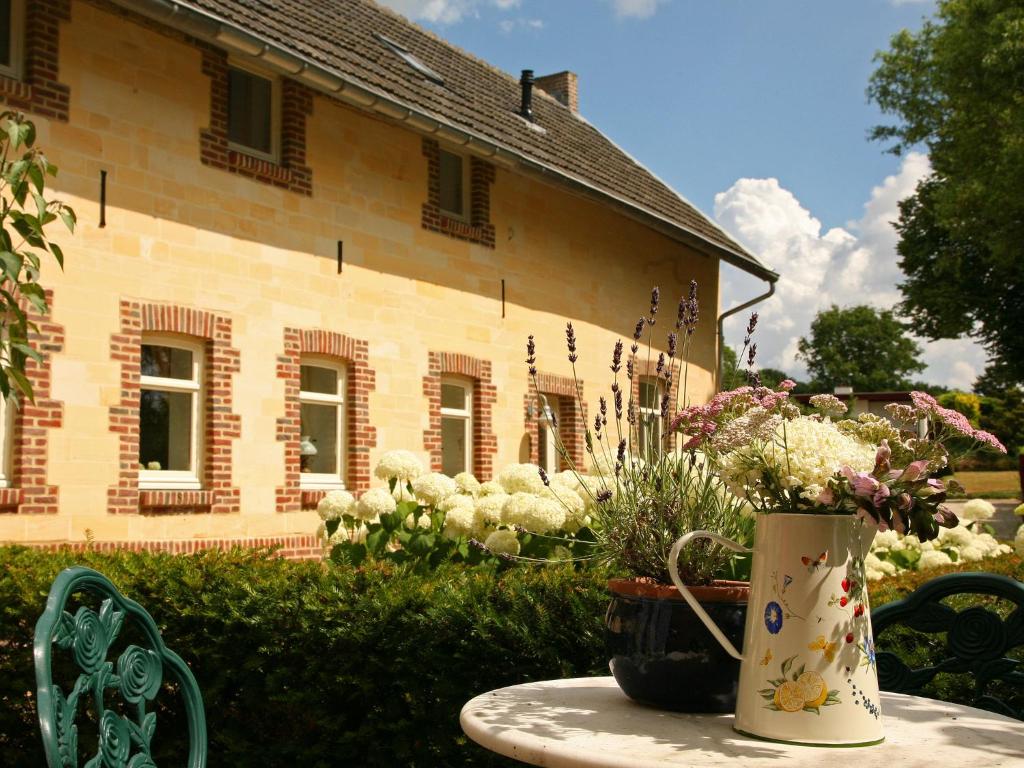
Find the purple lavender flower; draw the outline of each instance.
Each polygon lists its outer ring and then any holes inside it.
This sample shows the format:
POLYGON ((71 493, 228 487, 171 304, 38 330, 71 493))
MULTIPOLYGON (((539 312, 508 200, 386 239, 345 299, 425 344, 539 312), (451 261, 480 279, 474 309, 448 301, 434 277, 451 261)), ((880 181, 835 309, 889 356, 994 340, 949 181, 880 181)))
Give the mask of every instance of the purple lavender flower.
POLYGON ((661 416, 663 419, 667 419, 669 413, 671 400, 670 396, 667 391, 662 397, 661 402, 661 416))
MULTIPOLYGON (((636 324, 633 336, 634 341, 639 341, 642 335, 645 323, 645 318, 641 317, 636 324)), ((635 344, 634 346, 634 353, 635 351, 635 344)))
POLYGON ((678 330, 682 328, 686 323, 688 315, 688 302, 685 297, 681 297, 678 305, 677 314, 677 319, 674 327, 678 330))
POLYGON ((567 345, 569 353, 568 358, 570 362, 574 364, 577 361, 578 357, 576 353, 576 336, 571 322, 568 322, 566 328, 566 335, 567 345))
POLYGON ((546 472, 543 467, 538 467, 539 475, 542 481, 545 486, 549 486, 550 482, 549 478, 546 472))
POLYGON ((748 358, 747 363, 748 367, 752 367, 754 364, 756 356, 757 344, 755 343, 750 346, 748 354, 748 358))
POLYGON ((612 497, 612 492, 606 488, 605 490, 599 491, 596 496, 596 500, 600 503, 608 502, 612 497))
POLYGON ((599 413, 601 420, 602 427, 607 425, 607 402, 604 396, 599 396, 599 413))
POLYGON ((656 286, 652 289, 651 298, 650 316, 647 320, 648 324, 652 326, 655 324, 655 317, 658 310, 660 298, 660 289, 656 286))
POLYGON ((532 377, 536 375, 536 369, 535 364, 536 360, 535 353, 535 342, 534 337, 531 333, 528 338, 527 347, 528 356, 526 361, 529 366, 529 373, 532 377))
POLYGON ((613 373, 618 373, 621 368, 621 361, 623 350, 623 343, 621 339, 616 342, 613 353, 612 362, 610 368, 613 373))
POLYGON ((636 425, 636 412, 634 400, 630 399, 628 403, 627 410, 627 418, 629 425, 636 425))
POLYGON ((601 437, 601 418, 600 414, 595 414, 594 419, 594 431, 599 441, 601 437))
POLYGON ((634 361, 631 357, 627 362, 627 378, 632 381, 634 374, 634 361))
POLYGON ((616 457, 619 464, 621 464, 624 462, 626 447, 626 439, 621 439, 618 445, 616 457))
POLYGON ((656 366, 656 374, 659 375, 661 374, 664 368, 665 364, 665 357, 664 353, 659 353, 656 366))
POLYGON ((623 397, 621 389, 620 390, 617 384, 613 385, 614 401, 615 414, 617 420, 621 420, 623 407, 623 397))
POLYGON ((668 348, 667 352, 669 359, 674 358, 677 350, 677 335, 674 333, 668 333, 668 348))

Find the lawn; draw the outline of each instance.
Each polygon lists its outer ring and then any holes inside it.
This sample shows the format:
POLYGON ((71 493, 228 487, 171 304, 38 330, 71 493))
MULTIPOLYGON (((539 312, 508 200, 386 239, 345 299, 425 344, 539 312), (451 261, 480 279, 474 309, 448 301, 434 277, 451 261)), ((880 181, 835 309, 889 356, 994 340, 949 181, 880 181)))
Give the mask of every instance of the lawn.
POLYGON ((1020 498, 1021 493, 1020 482, 1018 472, 1011 470, 1003 471, 968 471, 958 472, 952 477, 965 487, 967 497, 980 498, 1003 498, 1007 499, 1020 498))

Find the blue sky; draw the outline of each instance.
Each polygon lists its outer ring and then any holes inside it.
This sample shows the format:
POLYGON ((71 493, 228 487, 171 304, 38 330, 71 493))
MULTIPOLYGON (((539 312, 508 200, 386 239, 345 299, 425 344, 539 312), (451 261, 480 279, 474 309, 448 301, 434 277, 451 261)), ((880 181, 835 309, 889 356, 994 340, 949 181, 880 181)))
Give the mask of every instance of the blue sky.
MULTIPOLYGON (((462 48, 511 73, 530 67, 539 75, 570 68, 579 75, 581 114, 783 274, 777 298, 762 307, 761 362, 801 376, 804 366, 795 358, 796 340, 807 333, 814 313, 825 305, 867 303, 890 308, 899 298, 894 236, 890 226, 898 199, 912 193, 918 179, 929 171, 925 154, 896 158, 865 138, 870 127, 886 120, 864 96, 875 51, 887 47, 890 36, 903 28, 917 29, 934 8, 930 0, 446 0, 384 0, 388 4, 462 48)), ((925 344, 926 380, 967 388, 985 362, 980 349, 968 340, 925 344)), ((762 292, 764 286, 726 267, 723 271, 722 304, 726 308, 762 292)), ((738 332, 738 322, 729 328, 731 344, 738 332)))

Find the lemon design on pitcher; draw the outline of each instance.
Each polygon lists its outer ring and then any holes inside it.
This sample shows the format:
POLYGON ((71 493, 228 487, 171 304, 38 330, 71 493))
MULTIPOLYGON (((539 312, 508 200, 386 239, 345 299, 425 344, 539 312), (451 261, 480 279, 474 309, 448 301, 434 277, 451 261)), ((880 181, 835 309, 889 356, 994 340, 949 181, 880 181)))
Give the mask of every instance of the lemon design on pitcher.
POLYGON ((781 663, 781 677, 768 681, 770 687, 763 688, 758 692, 767 702, 765 707, 776 711, 791 712, 805 711, 820 714, 820 707, 839 703, 839 690, 830 690, 822 675, 814 671, 805 671, 805 664, 793 669, 798 656, 793 656, 781 663))

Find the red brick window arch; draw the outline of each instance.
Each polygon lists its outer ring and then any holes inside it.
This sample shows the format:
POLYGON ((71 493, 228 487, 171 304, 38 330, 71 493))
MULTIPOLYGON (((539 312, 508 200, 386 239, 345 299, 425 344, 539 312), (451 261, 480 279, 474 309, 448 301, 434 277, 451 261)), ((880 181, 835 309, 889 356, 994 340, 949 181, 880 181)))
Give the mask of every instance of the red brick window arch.
MULTIPOLYGON (((561 471, 569 468, 569 461, 580 471, 585 470, 585 412, 581 407, 576 385, 572 378, 538 371, 535 382, 533 377, 528 378, 528 391, 524 401, 524 427, 530 438, 530 461, 543 467, 548 471, 561 471), (542 410, 545 402, 550 409, 556 425, 558 439, 564 448, 569 460, 559 454, 555 445, 555 437, 542 410)), ((579 390, 583 391, 583 382, 579 381, 579 390)))
MULTIPOLYGON (((42 316, 30 310, 29 317, 36 327, 31 333, 31 345, 41 354, 42 360, 27 359, 25 374, 33 388, 34 402, 21 397, 16 406, 13 402, 0 404, 0 444, 2 448, 3 480, 0 484, 0 513, 52 514, 58 511, 58 487, 48 483, 47 463, 50 429, 62 427, 63 403, 51 398, 52 355, 63 351, 65 329, 52 321, 51 316, 42 316)), ((53 313, 53 292, 48 290, 45 297, 53 313)))
POLYGON ((70 89, 58 80, 60 29, 61 24, 71 19, 71 0, 10 0, 7 18, 0 16, 0 35, 7 35, 4 46, 6 53, 0 61, 0 101, 10 108, 22 110, 40 116, 65 122, 68 120, 70 89))
POLYGON ((182 306, 122 300, 120 304, 121 330, 111 338, 111 356, 121 364, 121 398, 110 410, 110 429, 120 436, 119 479, 108 491, 108 511, 115 513, 189 513, 208 512, 235 513, 239 511, 240 490, 232 484, 232 444, 240 435, 240 419, 233 411, 233 375, 239 371, 239 351, 232 347, 232 320, 226 316, 182 306), (147 456, 143 465, 143 450, 153 450, 140 439, 144 417, 157 421, 144 427, 168 434, 168 441, 175 439, 173 422, 190 415, 189 448, 179 445, 159 448, 158 452, 173 469, 168 470, 156 456, 147 456), (147 392, 158 393, 150 399, 161 403, 143 402, 147 392), (172 406, 167 403, 172 397, 178 401, 172 406))
MULTIPOLYGON (((497 441, 492 428, 493 410, 496 399, 496 389, 492 382, 492 365, 490 361, 458 353, 428 352, 428 372, 423 381, 423 391, 428 400, 429 412, 429 424, 424 433, 424 446, 430 456, 431 470, 440 472, 445 468, 445 437, 451 443, 456 437, 457 422, 465 421, 469 445, 465 446, 470 470, 480 481, 491 479, 494 469, 494 456, 497 450, 497 441), (459 388, 466 399, 464 406, 457 402, 459 388), (449 434, 445 435, 446 421, 449 434)), ((456 446, 448 445, 450 460, 456 446)))
POLYGON ((369 452, 376 446, 376 430, 369 422, 369 395, 375 387, 375 373, 369 366, 367 341, 324 330, 287 328, 284 332, 284 351, 277 359, 277 376, 285 382, 284 415, 277 420, 277 440, 285 444, 285 483, 277 489, 276 508, 279 513, 314 507, 331 488, 343 488, 359 493, 370 486, 369 452))

